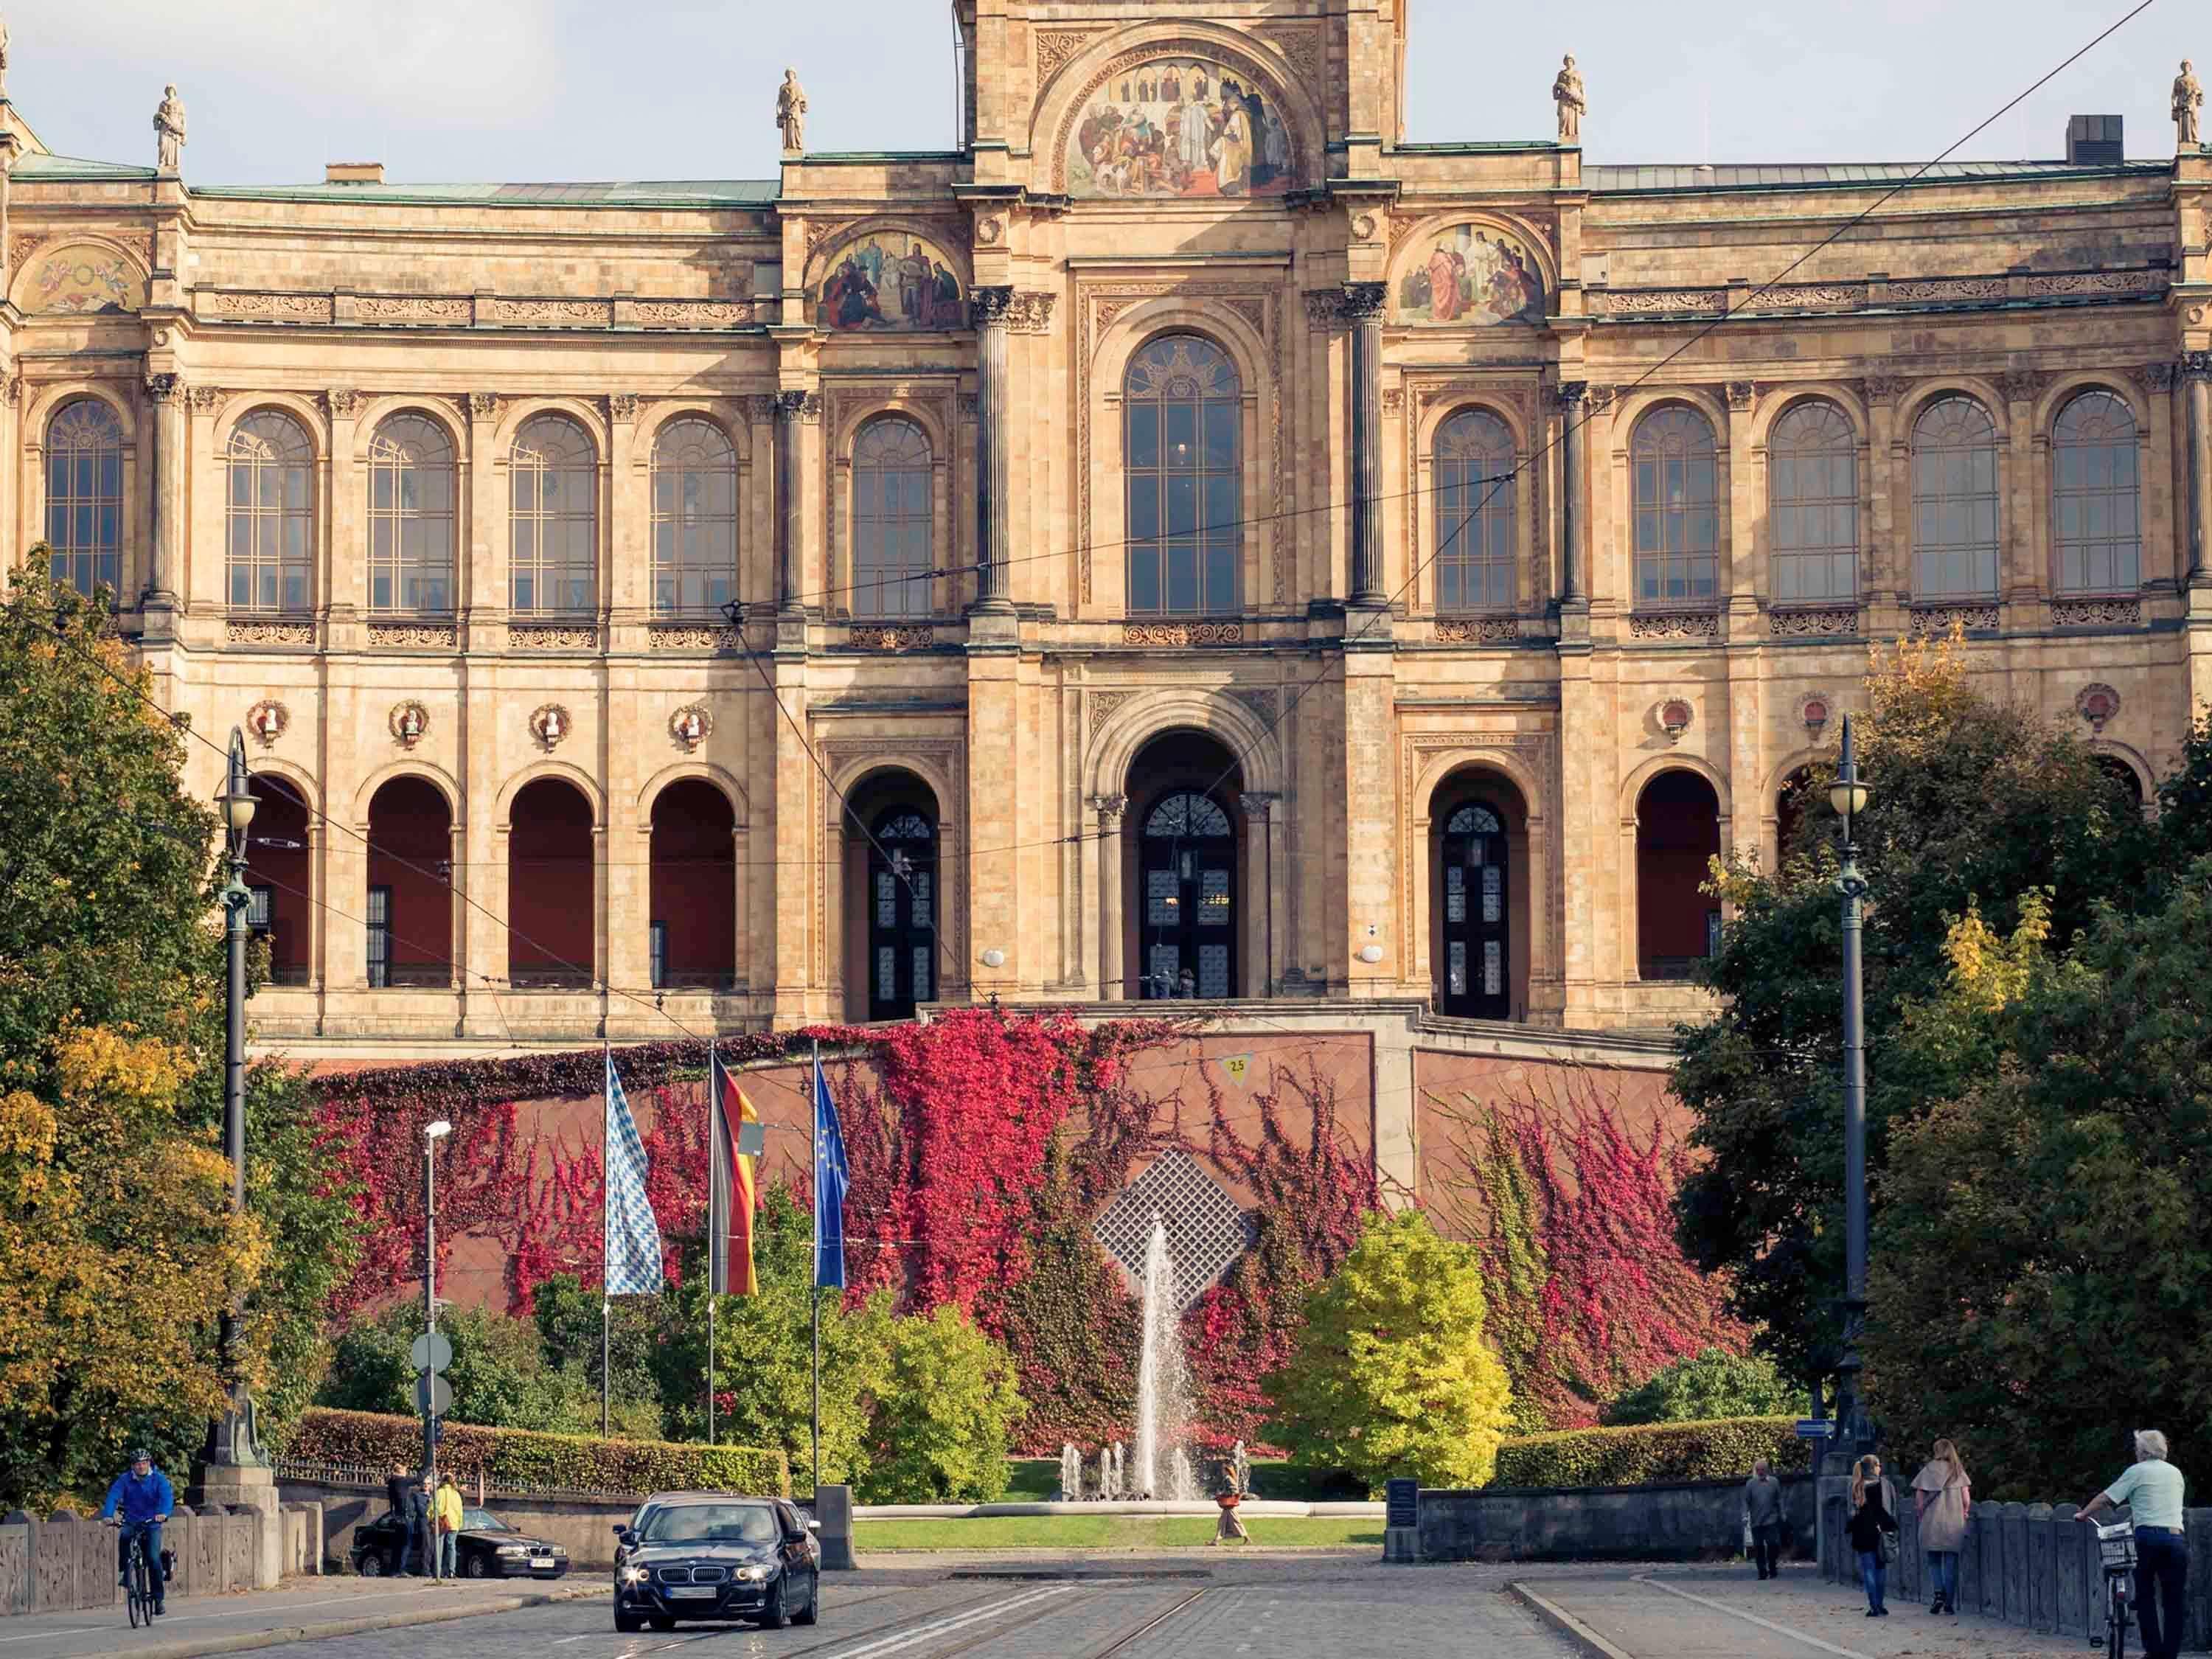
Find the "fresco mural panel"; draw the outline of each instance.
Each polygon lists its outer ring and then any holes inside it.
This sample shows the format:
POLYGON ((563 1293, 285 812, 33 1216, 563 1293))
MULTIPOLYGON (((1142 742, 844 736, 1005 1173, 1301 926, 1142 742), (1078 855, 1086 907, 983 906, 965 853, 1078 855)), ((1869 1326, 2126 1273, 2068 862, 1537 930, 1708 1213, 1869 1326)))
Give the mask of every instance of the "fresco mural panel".
POLYGON ((940 246, 908 232, 888 230, 865 235, 846 246, 832 263, 815 291, 815 324, 839 331, 922 331, 963 329, 967 325, 966 301, 953 260, 940 246))
POLYGON ((1525 240, 1495 226, 1470 222, 1449 227, 1427 241, 1425 254, 1419 252, 1399 281, 1398 322, 1482 327, 1516 322, 1541 325, 1547 311, 1540 263, 1525 240))
POLYGON ((1067 191, 1080 198, 1244 198, 1279 195, 1298 183, 1295 142, 1274 98, 1245 72, 1199 56, 1174 56, 1141 64, 1111 75, 1091 96, 1078 118, 1066 161, 1067 191))
POLYGON ((26 313, 95 313, 104 312, 137 312, 144 302, 144 284, 133 264, 118 252, 95 244, 78 243, 51 250, 36 259, 18 290, 20 305, 26 313))

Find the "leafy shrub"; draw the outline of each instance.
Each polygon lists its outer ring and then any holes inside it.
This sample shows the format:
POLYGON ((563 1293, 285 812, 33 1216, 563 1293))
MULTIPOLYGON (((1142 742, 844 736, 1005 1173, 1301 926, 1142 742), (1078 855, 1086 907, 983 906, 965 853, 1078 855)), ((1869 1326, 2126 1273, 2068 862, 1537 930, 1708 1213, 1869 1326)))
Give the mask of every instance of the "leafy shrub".
POLYGON ((889 1326, 889 1369, 873 1415, 872 1470, 862 1495, 872 1503, 988 1502, 1003 1495, 1008 1481, 1007 1447, 1012 1429, 1026 1407, 1016 1387, 1013 1357, 951 1304, 945 1304, 933 1316, 894 1319, 889 1326))
MULTIPOLYGON (((440 1465, 466 1480, 482 1473, 490 1482, 562 1490, 602 1491, 642 1494, 652 1491, 708 1488, 789 1495, 788 1467, 781 1450, 730 1445, 689 1445, 658 1441, 629 1441, 448 1423, 439 1447, 440 1465)), ((293 1459, 387 1468, 394 1462, 417 1468, 422 1443, 420 1419, 402 1416, 312 1407, 303 1414, 287 1455, 293 1459)))
POLYGON ((1779 1473, 1808 1467, 1807 1443, 1794 1437, 1792 1419, 1775 1417, 1674 1423, 1570 1431, 1507 1440, 1498 1449, 1492 1485, 1510 1487, 1630 1486, 1656 1482, 1746 1477, 1755 1458, 1765 1457, 1779 1473))
POLYGON ((1762 1355, 1739 1355, 1718 1347, 1709 1347, 1666 1366, 1639 1387, 1623 1393, 1605 1410, 1604 1422, 1613 1426, 1778 1415, 1790 1411, 1802 1393, 1781 1376, 1772 1360, 1762 1355))

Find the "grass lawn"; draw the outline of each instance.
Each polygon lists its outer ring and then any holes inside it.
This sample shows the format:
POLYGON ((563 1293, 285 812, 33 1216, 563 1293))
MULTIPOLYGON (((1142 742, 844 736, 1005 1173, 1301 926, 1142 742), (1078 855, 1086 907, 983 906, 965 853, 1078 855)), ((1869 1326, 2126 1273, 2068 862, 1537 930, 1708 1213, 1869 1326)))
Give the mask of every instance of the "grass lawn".
MULTIPOLYGON (((934 1520, 859 1520, 854 1522, 854 1547, 859 1551, 921 1551, 1038 1548, 1135 1549, 1204 1546, 1214 1536, 1216 1521, 1207 1516, 1002 1516, 934 1520)), ((1246 1523, 1255 1546, 1309 1547, 1382 1546, 1383 1531, 1376 1520, 1252 1517, 1246 1523)))

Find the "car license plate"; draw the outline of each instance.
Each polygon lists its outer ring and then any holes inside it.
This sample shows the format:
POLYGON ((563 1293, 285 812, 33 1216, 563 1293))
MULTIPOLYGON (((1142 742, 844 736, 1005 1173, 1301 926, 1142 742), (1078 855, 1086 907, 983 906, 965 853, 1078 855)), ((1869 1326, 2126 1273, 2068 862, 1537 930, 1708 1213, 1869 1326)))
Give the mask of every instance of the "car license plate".
POLYGON ((671 1586, 664 1592, 670 1599, 714 1599, 720 1593, 718 1586, 671 1586))

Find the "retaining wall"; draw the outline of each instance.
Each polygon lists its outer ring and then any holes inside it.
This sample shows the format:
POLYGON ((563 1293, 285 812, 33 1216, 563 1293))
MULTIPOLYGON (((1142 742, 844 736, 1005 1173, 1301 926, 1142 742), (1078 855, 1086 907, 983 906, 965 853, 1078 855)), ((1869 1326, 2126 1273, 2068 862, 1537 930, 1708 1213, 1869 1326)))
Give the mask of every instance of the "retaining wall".
MULTIPOLYGON (((1735 1480, 1654 1483, 1631 1486, 1516 1489, 1423 1490, 1418 1495, 1418 1538, 1422 1560, 1705 1559, 1739 1555, 1742 1549, 1742 1482, 1735 1480)), ((1800 1474, 1783 1477, 1786 1540, 1792 1553, 1811 1553, 1818 1501, 1814 1477, 1800 1474)))
MULTIPOLYGON (((612 1568, 615 1525, 628 1522, 642 1498, 637 1494, 511 1492, 495 1486, 487 1489, 483 1504, 518 1530, 567 1547, 573 1569, 612 1568)), ((355 1530, 389 1512, 383 1484, 323 1478, 305 1480, 279 1469, 278 1489, 286 1504, 313 1504, 325 1518, 320 1548, 325 1571, 348 1571, 355 1530)), ((465 1495, 471 1504, 477 1501, 472 1490, 465 1495)))
MULTIPOLYGON (((320 1571, 323 1516, 319 1504, 286 1504, 280 1510, 213 1506, 201 1512, 179 1504, 163 1529, 163 1545, 175 1558, 168 1590, 176 1595, 204 1595, 276 1586, 263 1580, 263 1561, 275 1559, 283 1575, 320 1571)), ((0 1521, 0 1614, 107 1608, 120 1602, 115 1530, 96 1521, 63 1512, 40 1521, 18 1510, 0 1521)))

